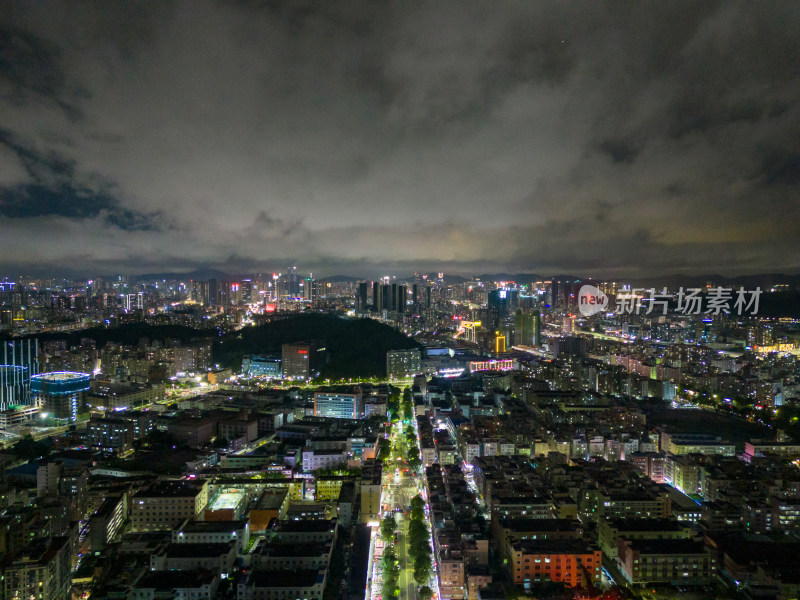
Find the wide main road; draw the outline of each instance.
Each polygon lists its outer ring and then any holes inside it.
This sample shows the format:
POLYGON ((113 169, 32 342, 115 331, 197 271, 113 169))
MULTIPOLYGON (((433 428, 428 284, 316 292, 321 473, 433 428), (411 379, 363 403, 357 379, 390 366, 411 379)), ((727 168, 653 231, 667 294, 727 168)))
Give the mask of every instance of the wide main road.
MULTIPOLYGON (((387 485, 384 494, 384 514, 394 514, 398 524, 397 543, 395 547, 401 569, 399 578, 400 600, 417 600, 417 593, 418 585, 414 578, 413 560, 409 554, 408 529, 410 521, 409 508, 412 498, 419 493, 419 479, 414 476, 407 463, 407 457, 408 447, 404 431, 403 418, 393 426, 390 438, 392 450, 392 459, 384 471, 384 481, 387 485)), ((413 414, 403 417, 413 423, 414 418, 413 414)))
MULTIPOLYGON (((425 497, 422 485, 423 477, 415 475, 408 466, 408 446, 404 429, 409 424, 417 431, 414 413, 402 417, 399 422, 393 425, 389 436, 391 452, 391 459, 383 466, 381 505, 381 519, 389 515, 394 515, 397 525, 397 542, 394 549, 398 557, 400 572, 398 583, 400 591, 399 600, 417 600, 419 584, 414 577, 413 561, 409 553, 408 531, 410 522, 410 505, 413 498, 422 491, 425 497), (402 424, 404 419, 408 419, 406 425, 402 424)), ((379 578, 377 574, 380 567, 380 559, 376 554, 371 557, 373 572, 372 578, 373 583, 367 591, 367 597, 371 600, 379 600, 380 594, 379 578)), ((438 600, 438 587, 435 573, 427 584, 434 589, 434 600, 438 600)), ((426 523, 430 531, 430 521, 426 514, 426 523)))
POLYGON ((384 507, 386 514, 393 513, 398 523, 398 539, 395 549, 398 556, 401 570, 399 578, 400 600, 417 600, 417 586, 413 574, 413 562, 409 554, 408 535, 408 528, 410 517, 408 513, 411 500, 418 492, 416 480, 410 470, 407 463, 407 446, 402 419, 392 428, 391 441, 393 453, 391 465, 386 472, 390 482, 387 488, 387 501, 384 507))

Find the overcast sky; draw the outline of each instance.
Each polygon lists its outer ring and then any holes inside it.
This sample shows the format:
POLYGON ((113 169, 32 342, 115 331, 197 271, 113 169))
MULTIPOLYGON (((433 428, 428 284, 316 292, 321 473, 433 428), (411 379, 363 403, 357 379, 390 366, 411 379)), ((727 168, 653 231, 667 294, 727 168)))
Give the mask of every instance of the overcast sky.
POLYGON ((715 272, 730 275, 769 271, 800 272, 800 4, 796 2, 298 2, 3 2, 0 14, 0 275, 49 267, 107 274, 217 268, 236 273, 270 271, 295 263, 303 273, 371 275, 436 270, 465 274, 493 271, 559 273, 600 276, 715 272))

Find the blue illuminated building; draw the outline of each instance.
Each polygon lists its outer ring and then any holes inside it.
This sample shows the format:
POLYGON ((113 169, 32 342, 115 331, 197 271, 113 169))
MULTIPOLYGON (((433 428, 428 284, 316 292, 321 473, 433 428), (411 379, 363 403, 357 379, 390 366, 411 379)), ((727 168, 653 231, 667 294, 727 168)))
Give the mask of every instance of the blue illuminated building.
POLYGON ((31 389, 31 376, 39 373, 38 348, 38 340, 3 341, 0 351, 0 410, 7 410, 16 405, 33 405, 33 397, 31 389))
POLYGON ((324 417, 344 419, 359 419, 363 417, 363 410, 362 397, 360 391, 352 393, 334 392, 315 392, 314 397, 314 415, 324 417))
POLYGON ((51 372, 37 375, 31 377, 31 390, 41 405, 41 410, 48 415, 58 419, 68 419, 72 421, 76 421, 78 403, 82 393, 90 388, 90 374, 75 372, 51 372))
POLYGON ((281 359, 280 357, 252 354, 254 355, 244 357, 242 367, 242 371, 250 376, 270 377, 271 378, 281 378, 282 374, 281 359))

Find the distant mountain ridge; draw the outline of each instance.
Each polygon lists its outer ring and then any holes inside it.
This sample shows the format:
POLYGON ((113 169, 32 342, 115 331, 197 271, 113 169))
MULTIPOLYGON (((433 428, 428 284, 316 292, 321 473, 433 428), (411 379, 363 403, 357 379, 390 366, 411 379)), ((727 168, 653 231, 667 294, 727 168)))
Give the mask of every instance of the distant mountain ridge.
POLYGON ((156 280, 169 281, 202 281, 211 279, 226 280, 233 280, 242 279, 245 277, 234 277, 222 271, 215 269, 198 269, 187 273, 169 272, 143 274, 132 277, 139 281, 152 281, 156 280))
MULTIPOLYGON (((666 286, 670 289, 680 287, 704 287, 709 283, 713 286, 754 288, 759 287, 763 290, 767 290, 777 285, 788 285, 792 288, 800 287, 800 274, 769 273, 735 276, 725 276, 718 274, 689 275, 675 274, 633 278, 615 277, 598 278, 571 274, 561 274, 545 275, 533 273, 485 273, 470 277, 445 273, 443 280, 445 284, 451 285, 476 280, 487 282, 514 282, 520 284, 557 279, 561 281, 618 281, 638 287, 666 286)), ((255 277, 255 275, 235 275, 215 269, 198 269, 187 273, 168 272, 144 274, 135 276, 135 280, 144 281, 162 280, 175 281, 200 281, 214 279, 225 281, 238 281, 255 277)), ((321 281, 340 283, 377 280, 372 278, 344 275, 334 275, 317 278, 321 281)), ((439 273, 427 273, 428 281, 439 280, 439 273)), ((396 281, 409 282, 414 279, 413 274, 405 277, 398 277, 396 281)))
POLYGON ((666 276, 624 280, 633 286, 640 287, 666 286, 671 289, 682 287, 704 287, 708 284, 724 287, 743 287, 747 289, 758 287, 765 291, 777 285, 787 285, 795 289, 800 283, 800 274, 794 275, 789 275, 777 273, 767 273, 752 275, 728 277, 717 274, 699 275, 684 275, 678 274, 666 276))

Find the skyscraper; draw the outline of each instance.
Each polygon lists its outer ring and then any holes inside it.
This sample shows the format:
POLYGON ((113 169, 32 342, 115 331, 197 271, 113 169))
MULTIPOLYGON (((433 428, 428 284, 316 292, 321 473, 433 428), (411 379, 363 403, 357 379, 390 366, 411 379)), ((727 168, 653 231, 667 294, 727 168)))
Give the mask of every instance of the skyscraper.
POLYGON ((286 379, 301 379, 306 380, 311 379, 319 375, 320 369, 325 365, 326 349, 313 340, 308 342, 299 342, 288 344, 283 344, 282 349, 282 365, 283 377, 286 379))
POLYGON ((2 350, 0 368, 0 410, 6 410, 13 405, 29 405, 33 403, 33 397, 31 391, 31 376, 39 374, 38 340, 29 340, 9 341, 2 342, 2 350))
POLYGON ((536 346, 541 345, 541 317, 538 310, 528 311, 517 310, 514 321, 514 340, 515 344, 530 346, 536 346))
POLYGON ((297 273, 297 266, 287 268, 287 293, 290 298, 296 298, 300 297, 300 279, 297 273))
POLYGON ((359 282, 358 286, 357 303, 356 309, 358 313, 363 313, 367 312, 368 308, 368 300, 369 282, 359 282))
POLYGON ((218 306, 218 281, 215 279, 209 279, 207 283, 207 292, 208 304, 211 306, 218 306))
POLYGON ((380 312, 383 307, 383 301, 384 297, 383 292, 383 286, 381 283, 372 281, 372 286, 373 297, 372 312, 380 312))
POLYGON ((532 315, 526 313, 521 310, 517 310, 514 321, 514 343, 520 345, 533 345, 533 322, 532 315))
POLYGON ((393 312, 404 313, 406 306, 407 287, 402 284, 391 284, 391 294, 389 306, 387 308, 393 312))

